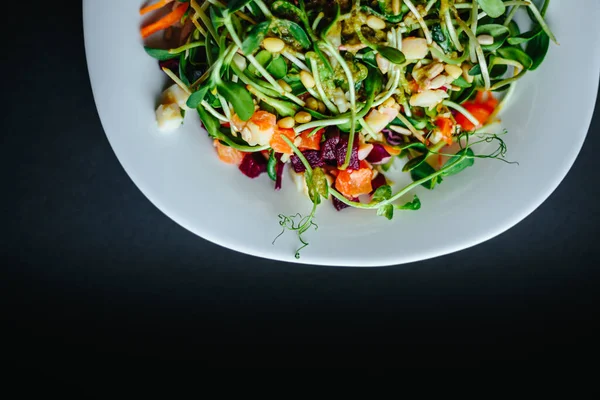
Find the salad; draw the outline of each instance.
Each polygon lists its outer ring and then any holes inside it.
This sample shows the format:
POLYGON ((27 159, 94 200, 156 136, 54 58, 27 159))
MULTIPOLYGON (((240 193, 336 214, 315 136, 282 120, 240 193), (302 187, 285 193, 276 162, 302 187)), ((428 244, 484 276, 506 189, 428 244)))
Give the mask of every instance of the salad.
POLYGON ((317 206, 327 199, 338 211, 349 207, 370 210, 391 220, 396 210, 418 210, 421 204, 418 196, 405 197, 418 186, 432 190, 445 179, 473 165, 476 158, 490 158, 505 161, 506 147, 500 134, 489 133, 491 125, 498 123, 498 113, 510 98, 518 80, 541 65, 555 37, 544 19, 550 1, 516 0, 162 0, 150 2, 139 12, 151 21, 140 28, 147 55, 154 57, 173 83, 163 92, 156 114, 157 127, 168 133, 182 125, 187 111, 195 110, 213 143, 215 155, 225 163, 232 164, 251 179, 266 173, 278 191, 284 183, 284 169, 288 169, 293 184, 313 202, 309 215, 279 216, 281 226, 297 233, 304 248, 307 244, 301 235, 313 226, 317 206), (412 183, 394 193, 388 172, 395 161, 402 162, 402 171, 411 176, 412 183), (533 26, 523 32, 514 18, 519 12, 529 16, 533 26), (497 143, 492 153, 475 154, 473 146, 479 143, 497 143), (161 38, 161 46, 148 46, 150 36, 161 38))

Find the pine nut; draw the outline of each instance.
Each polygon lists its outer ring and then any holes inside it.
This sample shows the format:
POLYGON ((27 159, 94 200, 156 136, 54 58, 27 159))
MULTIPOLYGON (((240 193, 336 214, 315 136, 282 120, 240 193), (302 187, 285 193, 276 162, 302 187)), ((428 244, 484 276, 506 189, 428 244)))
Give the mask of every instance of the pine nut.
POLYGON ((311 121, 312 120, 312 116, 308 113, 304 111, 299 111, 294 117, 295 121, 298 123, 307 123, 311 121))
POLYGON ((407 59, 412 60, 419 60, 425 58, 429 51, 426 39, 422 38, 414 37, 407 37, 402 40, 402 51, 407 59))
POLYGON ((445 65, 445 72, 454 80, 458 79, 461 75, 462 73, 462 69, 456 65, 452 65, 448 64, 449 65, 445 65))
POLYGON ((376 56, 376 61, 379 68, 382 73, 383 74, 387 74, 389 70, 390 62, 378 53, 376 56))
POLYGON ((318 110, 319 106, 318 101, 315 99, 311 97, 310 96, 307 100, 306 98, 306 107, 312 110, 318 110))
POLYGON ((399 126, 394 125, 390 125, 389 127, 392 131, 408 136, 412 135, 412 133, 409 129, 399 126))
POLYGON ((427 72, 427 78, 432 79, 436 77, 441 74, 444 70, 444 66, 443 65, 439 63, 434 63, 436 64, 431 65, 427 72))
POLYGON ((282 51, 285 46, 285 44, 281 39, 277 38, 267 38, 263 40, 262 44, 265 49, 270 52, 275 53, 282 51))
POLYGON ((313 77, 309 72, 302 70, 300 73, 300 78, 302 83, 305 87, 309 89, 314 87, 316 85, 315 81, 313 77))
POLYGON ((480 45, 490 45, 494 44, 494 40, 493 36, 489 35, 479 35, 477 38, 478 41, 480 45))
POLYGON ((471 66, 467 64, 464 64, 462 67, 462 71, 463 71, 462 75, 465 80, 469 83, 472 83, 474 80, 474 76, 469 75, 469 73, 468 73, 471 68, 471 66))
POLYGON ((375 30, 380 30, 385 29, 386 25, 384 21, 381 19, 372 15, 368 17, 366 22, 369 27, 375 30))
POLYGON ((322 114, 324 114, 327 110, 326 105, 321 101, 319 101, 318 104, 318 111, 322 114))
POLYGON ((393 97, 389 97, 388 99, 381 104, 384 107, 393 107, 396 103, 395 99, 393 97))
POLYGON ((290 85, 282 79, 281 79, 277 81, 280 86, 281 86, 283 90, 289 93, 293 92, 292 91, 292 89, 290 85))
POLYGON ((438 76, 432 80, 428 86, 429 89, 438 89, 445 85, 446 83, 447 77, 444 75, 440 75, 438 76))
POLYGON ((286 129, 290 129, 294 127, 295 125, 295 121, 293 117, 287 117, 280 119, 277 123, 277 125, 281 128, 286 129))

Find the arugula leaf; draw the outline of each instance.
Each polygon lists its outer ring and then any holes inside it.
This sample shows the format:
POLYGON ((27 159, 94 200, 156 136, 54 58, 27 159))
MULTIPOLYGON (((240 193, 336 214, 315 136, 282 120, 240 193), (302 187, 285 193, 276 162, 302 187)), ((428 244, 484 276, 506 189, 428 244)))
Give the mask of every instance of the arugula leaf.
POLYGON ((229 0, 227 3, 227 10, 232 14, 238 11, 248 4, 252 0, 229 0))
POLYGON ((398 23, 402 21, 405 15, 405 11, 397 15, 394 15, 386 13, 381 13, 368 6, 365 5, 361 5, 361 10, 366 13, 371 14, 383 20, 386 20, 391 23, 398 23))
POLYGON ((420 200, 417 195, 414 195, 414 196, 413 200, 402 205, 398 205, 397 204, 396 209, 407 210, 418 210, 421 208, 421 204, 420 200))
POLYGON ((494 51, 501 47, 508 38, 510 36, 510 32, 509 28, 499 24, 487 24, 478 26, 476 34, 477 36, 485 34, 494 37, 494 43, 490 45, 481 45, 482 49, 489 52, 494 51))
POLYGON ((539 25, 536 29, 526 32, 525 33, 508 38, 507 42, 511 45, 518 45, 529 42, 530 41, 535 38, 543 32, 543 31, 539 25))
POLYGON ((501 0, 478 0, 479 5, 485 13, 489 16, 493 18, 497 18, 503 15, 506 9, 505 3, 501 0))
MULTIPOLYGON (((273 54, 266 50, 260 50, 255 56, 256 61, 262 66, 266 68, 271 62, 273 59, 273 54)), ((256 76, 261 77, 262 75, 257 71, 256 67, 252 64, 250 64, 247 69, 249 73, 251 73, 255 75, 256 76)))
POLYGON ((446 54, 452 51, 452 45, 447 35, 442 27, 440 23, 435 23, 431 31, 433 40, 443 49, 446 54))
POLYGON ((201 121, 204 127, 210 136, 217 139, 220 135, 219 129, 220 125, 219 120, 207 111, 202 107, 197 107, 197 111, 199 115, 201 121))
POLYGON ((517 47, 506 47, 498 49, 498 53, 501 57, 519 62, 527 70, 531 68, 533 64, 532 58, 524 51, 517 47))
POLYGON ((273 59, 266 68, 267 72, 268 72, 276 79, 281 79, 287 75, 288 68, 284 58, 281 56, 277 56, 279 57, 273 59))
POLYGON ((274 2, 271 6, 272 11, 275 13, 279 13, 289 17, 292 13, 303 23, 308 30, 310 30, 310 24, 306 13, 303 8, 301 9, 286 1, 279 0, 274 2))
POLYGON ((387 204, 377 209, 377 215, 386 217, 389 221, 393 219, 394 207, 392 204, 387 204))
POLYGON ((209 89, 208 85, 202 87, 198 90, 190 95, 186 103, 188 107, 193 109, 198 107, 206 95, 209 89))
POLYGON ((267 166, 267 171, 269 178, 273 180, 274 181, 276 181, 277 177, 276 170, 277 163, 277 159, 275 157, 275 152, 271 150, 267 166))
MULTIPOLYGON (((429 165, 428 163, 424 162, 416 168, 411 171, 411 177, 413 181, 417 181, 421 179, 425 178, 431 175, 436 172, 434 168, 429 165)), ((436 185, 442 183, 443 179, 440 175, 435 177, 422 184, 422 186, 432 191, 436 185)))
POLYGON ((534 71, 541 65, 545 58, 548 52, 550 44, 550 39, 545 32, 538 35, 528 42, 525 51, 532 61, 532 63, 528 70, 534 71))
POLYGON ((474 154, 470 147, 466 149, 463 149, 458 152, 452 157, 444 164, 444 168, 446 167, 453 166, 441 174, 444 176, 448 176, 455 175, 461 172, 465 169, 469 167, 474 165, 474 154), (460 158, 466 153, 467 157, 462 159, 460 158))
POLYGON ((428 150, 426 146, 423 143, 419 142, 413 142, 399 147, 401 151, 405 150, 412 149, 422 152, 424 152, 428 150))
MULTIPOLYGON (((540 1, 535 1, 536 5, 540 3, 540 2, 544 2, 541 6, 537 6, 539 11, 542 17, 545 17, 545 15, 549 6, 550 2, 550 0, 538 0, 540 1)), ((526 9, 528 13, 529 16, 533 22, 537 23, 537 20, 535 16, 528 6, 526 9)))
POLYGON ((189 87, 190 86, 190 82, 186 74, 187 67, 188 63, 184 53, 182 53, 180 57, 179 68, 179 76, 181 80, 185 85, 189 87))
POLYGON ((387 46, 380 46, 382 45, 376 47, 376 49, 382 57, 386 58, 386 59, 395 64, 400 64, 405 63, 406 59, 403 53, 399 50, 395 48, 387 46))
POLYGON ((288 34, 305 49, 310 48, 311 42, 303 28, 295 22, 283 19, 276 19, 271 29, 277 30, 279 34, 288 34))
POLYGON ((377 203, 390 199, 392 195, 392 190, 391 186, 387 185, 382 185, 375 191, 372 197, 372 201, 373 203, 377 203))
POLYGON ((180 55, 177 53, 173 53, 168 50, 153 48, 144 45, 144 49, 148 55, 158 60, 163 61, 175 58, 176 57, 180 55))
POLYGON ((256 25, 252 26, 251 30, 248 33, 242 44, 242 48, 241 49, 244 54, 249 54, 253 52, 258 48, 268 32, 270 27, 271 21, 264 21, 256 25))
POLYGON ((418 168, 421 164, 425 162, 427 157, 427 153, 422 155, 414 158, 408 161, 404 166, 402 170, 404 172, 412 171, 413 169, 418 168))
POLYGON ((252 97, 244 85, 238 82, 237 83, 231 82, 220 82, 217 86, 218 92, 230 103, 231 103, 236 113, 241 120, 246 121, 250 119, 254 113, 255 109, 252 97))

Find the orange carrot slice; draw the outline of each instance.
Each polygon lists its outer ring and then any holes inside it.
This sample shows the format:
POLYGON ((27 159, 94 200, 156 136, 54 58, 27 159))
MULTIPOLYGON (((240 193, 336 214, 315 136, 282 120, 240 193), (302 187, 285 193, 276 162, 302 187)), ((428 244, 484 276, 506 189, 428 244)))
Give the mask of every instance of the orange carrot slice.
POLYGON ((180 20, 183 16, 189 7, 189 3, 183 3, 170 13, 165 16, 157 21, 141 29, 141 34, 144 39, 151 35, 157 32, 165 29, 171 26, 180 20))
POLYGON ((159 9, 172 2, 174 0, 161 0, 154 4, 152 4, 142 8, 140 11, 140 15, 143 15, 153 11, 159 9))

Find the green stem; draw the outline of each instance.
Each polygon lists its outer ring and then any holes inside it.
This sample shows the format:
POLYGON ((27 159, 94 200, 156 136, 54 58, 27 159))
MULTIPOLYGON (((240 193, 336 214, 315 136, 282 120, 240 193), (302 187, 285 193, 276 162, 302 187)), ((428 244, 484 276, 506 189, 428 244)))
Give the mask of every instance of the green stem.
POLYGON ((321 99, 330 111, 335 114, 339 114, 338 108, 328 99, 324 91, 320 77, 320 72, 317 63, 315 59, 311 58, 310 62, 312 70, 312 74, 314 78, 317 90, 318 93, 321 99))
POLYGON ((469 38, 471 42, 471 46, 475 46, 475 50, 480 66, 485 85, 485 91, 490 90, 491 85, 487 62, 486 62, 484 53, 479 43, 477 38, 471 29, 459 18, 458 14, 456 14, 457 21, 460 27, 462 28, 469 38))
POLYGON ((520 6, 521 5, 516 5, 518 6, 513 6, 513 7, 510 11, 503 25, 506 27, 508 27, 514 16, 518 10, 520 6))
POLYGON ((324 127, 328 126, 341 125, 350 122, 350 118, 338 118, 336 119, 322 120, 314 121, 304 124, 296 126, 294 129, 297 133, 303 132, 305 130, 317 127, 324 127))
POLYGON ((217 43, 219 42, 218 35, 214 29, 214 28, 211 21, 201 8, 194 8, 194 9, 199 16, 199 17, 205 25, 211 35, 217 43))
POLYGON ((551 40, 558 45, 560 45, 559 44, 555 36, 546 23, 535 4, 532 1, 529 5, 529 7, 532 12, 536 18, 538 22, 542 28, 551 40))
POLYGON ((234 63, 230 65, 233 71, 243 83, 252 87, 258 91, 268 96, 277 97, 278 93, 270 89, 266 88, 255 82, 248 76, 234 63))
POLYGON ((356 100, 355 85, 353 76, 346 62, 330 42, 324 42, 324 44, 343 69, 347 77, 348 81, 350 95, 351 111, 350 130, 348 142, 348 147, 344 164, 339 169, 344 170, 348 167, 351 158, 352 148, 354 141, 356 125, 356 100))
POLYGON ((205 101, 207 100, 202 100, 201 105, 212 115, 219 120, 225 122, 229 122, 229 119, 214 109, 210 104, 205 101))
POLYGON ((446 106, 454 109, 458 111, 462 114, 472 123, 476 126, 478 126, 482 123, 474 117, 470 112, 460 105, 454 102, 447 100, 445 100, 441 103, 446 106))
POLYGON ((264 15, 266 19, 272 19, 273 16, 270 10, 265 4, 262 0, 254 0, 254 3, 260 8, 264 15))
POLYGON ((417 20, 422 29, 428 44, 430 44, 433 42, 431 33, 428 28, 426 23, 418 10, 413 3, 409 0, 404 0, 404 2, 413 14, 417 20))
POLYGON ((469 50, 471 49, 465 49, 465 50, 461 57, 454 59, 447 56, 442 52, 435 47, 431 46, 428 47, 430 51, 434 57, 439 59, 447 64, 458 65, 462 64, 469 56, 469 50))
MULTIPOLYGON (((286 92, 277 82, 265 69, 254 57, 252 54, 246 55, 246 57, 249 61, 256 69, 274 88, 277 91, 282 95, 289 97, 286 92)), ((231 17, 228 13, 224 18, 224 24, 230 35, 235 44, 240 48, 242 48, 242 43, 235 30, 231 22, 231 17)), ((301 104, 299 105, 304 106, 304 103, 300 100, 301 104)), ((290 97, 293 101, 294 99, 290 97)))
POLYGON ((440 18, 443 22, 447 29, 449 33, 451 40, 455 46, 458 51, 463 51, 463 48, 459 40, 458 35, 455 29, 451 18, 450 13, 449 7, 446 0, 442 0, 442 5, 441 9, 445 9, 443 16, 440 16, 440 18))
POLYGON ((168 50, 169 54, 178 54, 190 49, 206 45, 205 44, 205 42, 199 42, 201 41, 197 42, 193 42, 188 44, 183 45, 179 47, 168 50))

